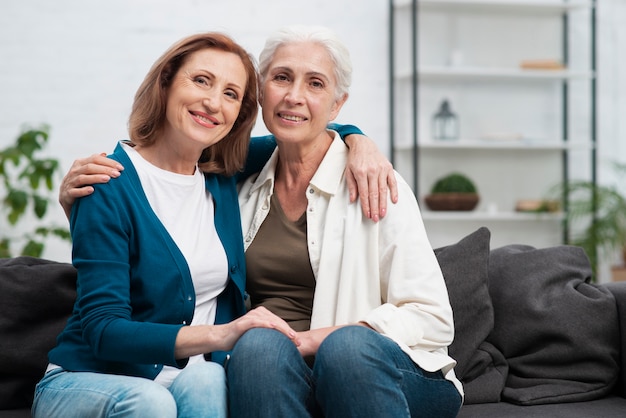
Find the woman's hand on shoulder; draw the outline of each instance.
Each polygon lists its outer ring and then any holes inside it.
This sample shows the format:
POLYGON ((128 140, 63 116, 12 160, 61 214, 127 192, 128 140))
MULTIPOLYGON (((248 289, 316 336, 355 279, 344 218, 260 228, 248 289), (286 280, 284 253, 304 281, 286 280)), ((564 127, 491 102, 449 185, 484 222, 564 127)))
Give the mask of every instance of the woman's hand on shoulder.
POLYGON ((380 151, 375 143, 369 138, 362 135, 352 134, 345 138, 349 148, 348 159, 346 167, 346 175, 351 201, 360 200, 363 212, 366 217, 376 222, 386 215, 388 193, 392 202, 396 203, 398 199, 397 184, 392 164, 380 151))
POLYGON ((118 162, 106 157, 105 153, 99 154, 94 154, 88 157, 75 160, 67 173, 64 177, 60 186, 59 193, 59 201, 65 212, 68 219, 73 204, 77 198, 83 197, 89 195, 94 192, 93 184, 106 183, 112 178, 117 178, 124 167, 118 162))

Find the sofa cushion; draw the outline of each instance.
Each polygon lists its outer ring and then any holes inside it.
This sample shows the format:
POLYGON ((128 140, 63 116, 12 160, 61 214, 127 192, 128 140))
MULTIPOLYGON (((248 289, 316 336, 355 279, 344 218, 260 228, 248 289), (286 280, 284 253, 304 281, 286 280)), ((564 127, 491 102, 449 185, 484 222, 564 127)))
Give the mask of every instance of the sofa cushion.
POLYGON ((2 315, 0 315, 0 390, 0 409, 29 407, 33 398, 34 386, 42 376, 48 363, 47 353, 54 346, 57 336, 63 328, 71 312, 76 293, 76 271, 71 264, 61 263, 30 257, 19 257, 7 259, 0 259, 0 304, 2 315))
POLYGON ((494 329, 487 340, 495 345, 507 359, 509 370, 502 399, 516 404, 525 405, 585 401, 599 398, 611 392, 616 381, 619 368, 619 336, 616 303, 608 289, 590 284, 591 270, 589 261, 581 247, 559 246, 541 249, 520 245, 510 245, 492 251, 489 264, 489 286, 495 317, 494 329))
POLYGON ((457 361, 455 372, 464 385, 466 404, 485 402, 497 402, 503 389, 507 366, 503 356, 491 343, 485 341, 494 326, 494 315, 488 289, 488 266, 490 247, 490 231, 483 226, 455 244, 435 249, 435 253, 438 260, 447 286, 455 323, 455 338, 449 349, 449 355, 457 361))

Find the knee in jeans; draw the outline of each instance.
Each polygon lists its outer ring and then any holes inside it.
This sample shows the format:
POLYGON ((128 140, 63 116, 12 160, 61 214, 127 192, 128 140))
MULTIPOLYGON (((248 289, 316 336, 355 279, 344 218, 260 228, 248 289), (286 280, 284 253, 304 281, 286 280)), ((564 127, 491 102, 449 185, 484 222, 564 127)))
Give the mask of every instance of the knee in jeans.
POLYGON ((118 403, 115 408, 117 410, 133 410, 137 411, 137 416, 166 417, 177 417, 177 408, 175 400, 169 391, 164 387, 155 383, 155 384, 141 388, 135 391, 133 395, 118 403))
POLYGON ((192 387, 226 387, 226 376, 224 368, 220 364, 212 362, 203 362, 190 365, 183 370, 175 380, 173 385, 180 385, 192 387))
POLYGON ((233 350, 233 354, 248 354, 258 356, 258 355, 269 354, 273 351, 279 350, 285 343, 293 344, 285 335, 280 332, 273 329, 263 328, 254 328, 245 332, 238 340, 233 350))
POLYGON ((367 344, 367 338, 370 332, 376 332, 363 326, 349 326, 340 328, 329 335, 319 347, 316 358, 330 357, 336 362, 340 362, 342 357, 352 360, 357 356, 362 355, 367 344))
POLYGON ((266 376, 270 373, 280 374, 282 370, 291 368, 295 359, 301 357, 294 343, 282 333, 272 329, 260 328, 256 328, 247 331, 239 340, 234 347, 232 354, 227 366, 227 371, 228 379, 238 379, 242 375, 258 374, 261 373, 266 376))

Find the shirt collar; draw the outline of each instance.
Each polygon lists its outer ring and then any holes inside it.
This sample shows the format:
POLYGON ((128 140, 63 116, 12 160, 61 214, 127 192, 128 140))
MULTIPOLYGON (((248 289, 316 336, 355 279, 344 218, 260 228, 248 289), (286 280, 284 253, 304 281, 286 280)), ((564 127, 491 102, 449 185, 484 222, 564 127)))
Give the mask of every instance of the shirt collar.
MULTIPOLYGON (((330 130, 333 137, 333 141, 312 179, 310 183, 312 186, 325 193, 332 195, 336 193, 339 187, 344 180, 344 174, 347 161, 348 149, 344 142, 336 131, 330 130)), ((278 148, 276 148, 268 161, 255 180, 248 194, 254 194, 258 189, 267 185, 273 189, 278 158, 278 148)))

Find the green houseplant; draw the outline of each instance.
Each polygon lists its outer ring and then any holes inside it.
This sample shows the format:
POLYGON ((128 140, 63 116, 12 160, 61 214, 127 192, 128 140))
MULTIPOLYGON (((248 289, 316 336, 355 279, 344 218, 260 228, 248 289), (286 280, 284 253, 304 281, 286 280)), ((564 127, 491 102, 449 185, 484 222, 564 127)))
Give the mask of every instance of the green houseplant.
POLYGON ((45 246, 45 238, 51 234, 65 240, 71 239, 67 228, 44 223, 49 203, 53 200, 54 178, 60 168, 58 160, 51 158, 40 158, 37 153, 43 149, 49 138, 49 127, 44 125, 36 129, 24 128, 13 144, 0 150, 0 216, 0 225, 4 224, 1 219, 5 219, 8 223, 8 227, 4 225, 0 229, 0 258, 7 258, 13 256, 15 247, 19 247, 18 255, 27 255, 40 258, 45 246), (35 219, 31 230, 29 224, 25 226, 19 221, 28 219, 28 214, 34 215, 35 219))
POLYGON ((429 209, 434 210, 465 211, 473 210, 479 202, 479 196, 475 184, 466 176, 460 173, 453 172, 437 180, 432 187, 429 195, 425 196, 425 202, 429 209))
MULTIPOLYGON (((567 195, 568 208, 565 214, 569 229, 571 231, 568 244, 580 246, 585 250, 596 273, 601 254, 610 254, 622 250, 622 257, 626 259, 626 194, 616 185, 602 185, 589 181, 573 181, 555 188, 554 192, 567 195)), ((619 179, 626 177, 626 164, 613 163, 619 179)))

